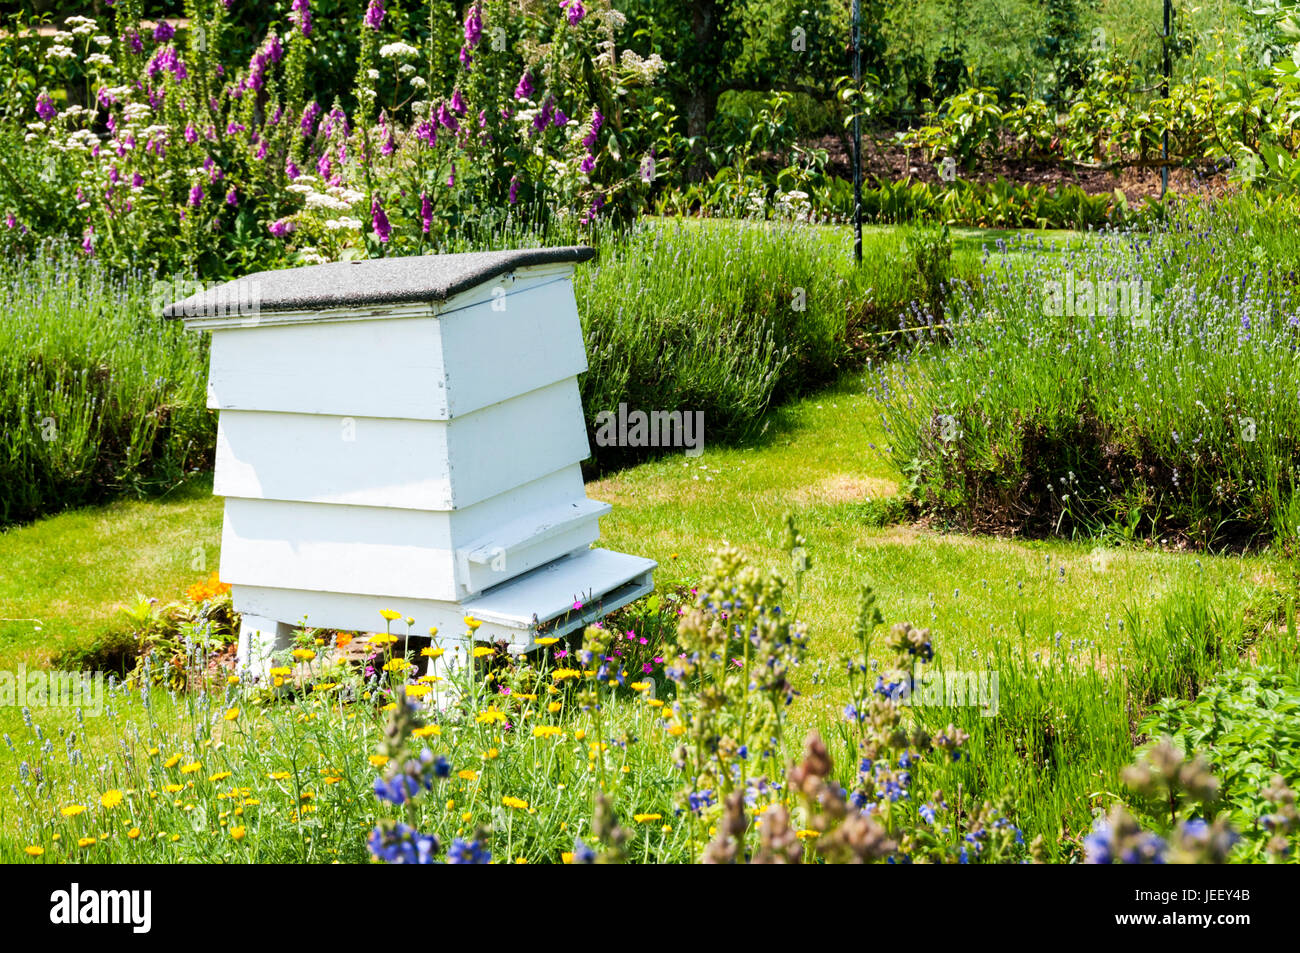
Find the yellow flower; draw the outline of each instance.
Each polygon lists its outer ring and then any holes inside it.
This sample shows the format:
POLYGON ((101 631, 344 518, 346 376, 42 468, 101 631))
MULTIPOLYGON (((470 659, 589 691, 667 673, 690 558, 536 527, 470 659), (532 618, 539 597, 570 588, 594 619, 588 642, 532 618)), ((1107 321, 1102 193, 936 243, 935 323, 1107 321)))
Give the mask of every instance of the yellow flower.
POLYGON ((353 636, 349 634, 340 634, 336 636, 335 645, 338 648, 344 648, 351 644, 353 640, 353 636))
POLYGON ((649 706, 654 707, 661 707, 664 705, 664 701, 662 699, 652 698, 647 698, 646 701, 649 706))
POLYGON ((279 666, 277 667, 272 667, 268 673, 274 677, 286 677, 291 673, 291 669, 289 667, 279 666))
POLYGON ((463 823, 469 823, 472 819, 473 814, 469 812, 465 812, 461 814, 461 819, 463 823))
POLYGON ((228 771, 224 772, 220 772, 210 776, 209 781, 214 783, 222 781, 231 777, 231 772, 228 771))
POLYGON ((465 781, 473 781, 478 777, 478 773, 471 769, 465 769, 458 772, 457 777, 465 781))
POLYGON ((490 647, 475 647, 473 651, 473 656, 476 658, 481 658, 490 656, 495 654, 495 649, 490 647))
POLYGON ((290 772, 280 771, 275 772, 271 772, 268 776, 269 779, 278 781, 290 779, 290 772))
POLYGON ((100 801, 101 805, 106 808, 111 809, 119 805, 123 799, 123 793, 119 790, 113 789, 106 792, 101 796, 100 801))
POLYGON ((240 683, 240 677, 237 675, 231 675, 227 677, 227 685, 234 685, 240 683))
POLYGON ((493 760, 497 758, 500 752, 498 748, 493 747, 488 749, 487 751, 482 754, 483 760, 493 760))
POLYGON ((814 839, 820 836, 818 831, 806 829, 797 832, 796 835, 800 840, 807 840, 814 839))
POLYGON ((586 738, 586 733, 584 729, 580 729, 575 732, 574 737, 578 740, 582 740, 586 738))
POLYGON ((445 650, 442 648, 427 647, 421 650, 421 656, 432 659, 436 659, 441 657, 445 654, 445 650))
POLYGON ((428 631, 429 637, 435 637, 438 632, 438 626, 431 626, 428 631))
POLYGON ((567 668, 556 669, 552 674, 553 680, 558 682, 566 679, 577 678, 582 674, 578 670, 567 668))
POLYGON ((503 805, 515 809, 527 809, 528 805, 527 801, 511 796, 505 796, 502 800, 503 805))
POLYGON ((383 670, 389 672, 408 671, 411 665, 404 658, 394 658, 383 665, 383 670))
POLYGON ((379 610, 381 617, 390 622, 401 618, 401 613, 388 609, 379 610))
POLYGON ((561 730, 558 726, 548 725, 540 725, 533 728, 533 736, 538 738, 551 737, 561 734, 561 730))
POLYGON ((178 754, 170 758, 164 763, 164 767, 169 769, 174 767, 180 762, 181 758, 178 754))
POLYGON ((31 845, 24 848, 26 854, 33 857, 41 857, 45 852, 44 848, 35 845, 31 845))
POLYGON ((316 656, 315 652, 308 649, 299 648, 292 651, 292 656, 297 659, 307 661, 313 660, 316 656))
POLYGON ((237 841, 242 840, 246 834, 246 829, 243 825, 230 828, 230 833, 233 839, 237 841))
POLYGON ((651 683, 640 681, 629 683, 629 687, 633 690, 639 692, 643 692, 647 690, 651 687, 651 683))
POLYGON ((174 784, 168 784, 164 786, 164 792, 173 794, 184 790, 184 785, 174 784))
POLYGON ((331 690, 338 687, 338 683, 324 682, 326 683, 316 683, 313 687, 313 691, 318 691, 322 692, 331 690))
POLYGON ((431 690, 431 686, 424 684, 419 685, 411 685, 406 687, 405 693, 408 697, 417 698, 421 698, 429 694, 431 690))
POLYGON ((505 723, 507 719, 506 714, 497 709, 494 705, 490 705, 488 710, 478 714, 476 719, 478 723, 492 724, 497 722, 501 723, 505 723))
POLYGON ((534 639, 535 644, 539 646, 549 646, 555 644, 561 640, 556 637, 543 637, 534 639))
POLYGON ((61 809, 61 814, 65 817, 72 817, 82 814, 86 808, 82 805, 70 805, 61 809))
POLYGON ((559 712, 563 707, 561 703, 556 701, 553 701, 548 704, 547 708, 548 712, 553 713, 559 712))
POLYGON ((181 767, 180 773, 184 775, 192 774, 198 772, 202 766, 200 762, 192 762, 194 763, 189 763, 181 767))
POLYGON ((476 630, 481 626, 482 622, 467 614, 464 618, 465 625, 472 631, 476 630))
POLYGON ((232 721, 237 720, 240 714, 240 709, 236 707, 232 707, 224 713, 224 719, 227 721, 232 721))
POLYGON ((133 840, 138 838, 140 835, 140 830, 138 827, 134 827, 129 830, 127 834, 128 838, 133 840))
POLYGON ((667 729, 668 733, 673 736, 679 736, 685 733, 685 727, 680 724, 672 724, 667 729))
POLYGON ((389 757, 384 755, 375 754, 369 756, 368 761, 373 767, 380 768, 387 764, 389 760, 389 757))
POLYGON ((422 738, 441 735, 441 729, 439 725, 427 725, 413 730, 412 735, 418 738, 422 738))
POLYGON ((149 756, 156 756, 160 753, 160 749, 156 747, 152 747, 154 748, 150 748, 148 752, 149 756))
POLYGON ((574 859, 574 853, 570 851, 561 853, 562 863, 567 864, 572 864, 574 859))
POLYGON ((390 634, 378 634, 371 636, 368 642, 372 645, 381 646, 394 644, 398 641, 397 637, 390 634))
POLYGON ((98 840, 92 836, 83 836, 78 841, 78 846, 83 848, 94 845, 98 840))
POLYGON ((652 814, 648 813, 639 813, 634 815, 634 820, 638 823, 648 823, 662 820, 662 815, 656 813, 652 814))

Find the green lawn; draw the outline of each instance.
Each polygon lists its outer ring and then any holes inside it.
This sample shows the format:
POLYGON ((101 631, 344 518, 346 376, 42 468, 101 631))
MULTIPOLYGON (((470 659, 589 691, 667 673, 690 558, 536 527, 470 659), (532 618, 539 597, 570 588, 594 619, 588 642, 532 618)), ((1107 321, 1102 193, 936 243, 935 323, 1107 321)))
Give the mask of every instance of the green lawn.
MULTIPOLYGON (((699 457, 671 456, 589 483, 588 495, 615 504, 602 526, 602 545, 658 559, 660 588, 692 584, 708 562, 710 550, 726 541, 768 566, 780 566, 780 519, 792 510, 809 542, 812 567, 805 577, 800 612, 809 625, 818 662, 825 665, 827 678, 804 677, 806 691, 797 720, 804 723, 843 703, 837 669, 829 663, 848 643, 858 585, 865 582, 876 588, 887 623, 904 620, 932 627, 939 656, 955 664, 967 652, 982 656, 1001 639, 1039 651, 1101 656, 1103 666, 1113 660, 1124 638, 1117 625, 1126 607, 1145 615, 1189 585, 1201 583, 1233 605, 1250 606, 1268 598, 1277 581, 1277 565, 1267 557, 1238 558, 1099 547, 1095 542, 1019 541, 949 534, 916 525, 872 526, 868 501, 895 494, 898 474, 870 444, 884 445, 877 411, 858 378, 848 377, 827 392, 770 413, 767 429, 753 445, 709 448, 699 457)), ((124 503, 63 514, 0 535, 0 618, 0 644, 6 666, 35 665, 61 649, 86 644, 114 622, 118 606, 139 592, 167 601, 183 597, 185 587, 217 567, 222 509, 207 480, 196 480, 157 501, 124 503)), ((112 745, 119 729, 118 719, 90 719, 82 730, 91 744, 112 745)), ((0 709, 0 730, 16 733, 22 718, 15 709, 0 709)), ((40 715, 47 733, 73 718, 52 709, 40 715)), ((0 783, 8 785, 16 769, 13 759, 2 759, 0 783)))

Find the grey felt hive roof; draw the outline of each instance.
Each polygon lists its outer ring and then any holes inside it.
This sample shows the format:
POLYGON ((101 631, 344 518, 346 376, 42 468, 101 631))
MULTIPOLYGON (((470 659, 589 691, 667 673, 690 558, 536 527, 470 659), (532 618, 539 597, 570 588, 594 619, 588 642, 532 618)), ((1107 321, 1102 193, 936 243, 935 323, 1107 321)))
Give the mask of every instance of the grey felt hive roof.
POLYGON ((162 317, 171 318, 208 314, 239 301, 260 311, 289 311, 357 307, 372 305, 443 301, 484 282, 521 267, 557 263, 587 261, 595 255, 594 249, 586 246, 557 247, 349 261, 254 273, 165 306, 162 317))

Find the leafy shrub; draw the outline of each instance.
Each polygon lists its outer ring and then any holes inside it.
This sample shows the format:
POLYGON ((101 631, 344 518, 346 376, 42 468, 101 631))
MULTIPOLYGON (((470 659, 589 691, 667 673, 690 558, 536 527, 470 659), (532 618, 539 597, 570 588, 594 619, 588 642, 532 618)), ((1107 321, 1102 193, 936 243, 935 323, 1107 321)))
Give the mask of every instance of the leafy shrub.
POLYGON ((1141 724, 1141 731, 1152 737, 1169 736, 1180 749, 1199 751, 1213 768, 1222 785, 1221 799, 1236 829, 1244 835, 1248 856, 1258 858, 1278 834, 1300 833, 1300 825, 1282 823, 1273 816, 1283 801, 1272 778, 1281 777, 1284 787, 1300 785, 1300 682, 1294 673, 1271 668, 1232 668, 1221 672, 1194 700, 1168 699, 1156 704, 1141 724))

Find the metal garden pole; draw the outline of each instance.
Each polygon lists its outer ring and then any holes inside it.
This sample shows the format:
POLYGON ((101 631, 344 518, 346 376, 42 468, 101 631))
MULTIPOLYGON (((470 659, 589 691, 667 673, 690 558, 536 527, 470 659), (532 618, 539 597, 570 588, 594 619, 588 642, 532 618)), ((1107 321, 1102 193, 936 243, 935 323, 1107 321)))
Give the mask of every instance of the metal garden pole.
MULTIPOLYGON (((1171 69, 1170 41, 1172 14, 1172 0, 1164 0, 1163 7, 1163 80, 1162 95, 1167 100, 1169 96, 1171 69)), ((1169 170, 1168 164, 1169 154, 1169 144, 1168 127, 1167 122, 1162 134, 1161 199, 1163 200, 1167 191, 1169 170)))
POLYGON ((856 96, 854 104, 853 127, 853 177, 854 199, 854 260, 860 264, 862 258, 861 208, 862 204, 860 107, 861 88, 860 75, 860 0, 853 0, 852 12, 853 77, 856 96))

